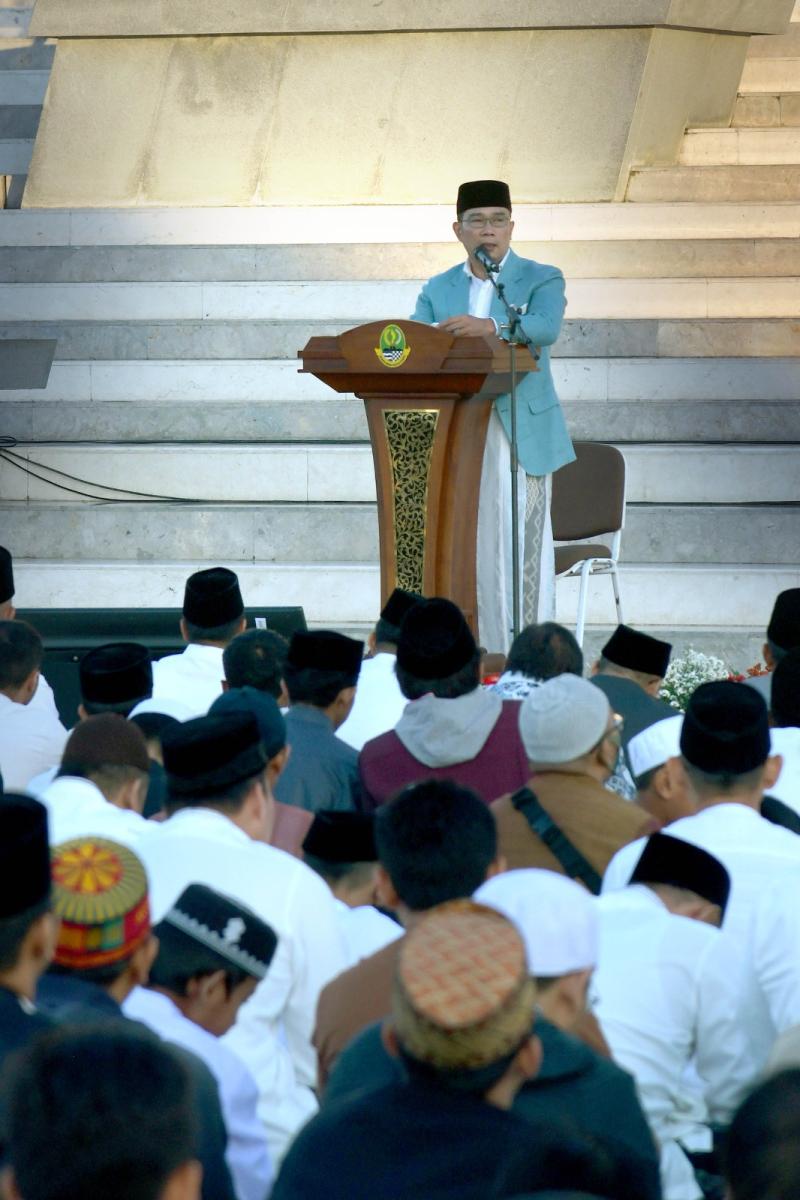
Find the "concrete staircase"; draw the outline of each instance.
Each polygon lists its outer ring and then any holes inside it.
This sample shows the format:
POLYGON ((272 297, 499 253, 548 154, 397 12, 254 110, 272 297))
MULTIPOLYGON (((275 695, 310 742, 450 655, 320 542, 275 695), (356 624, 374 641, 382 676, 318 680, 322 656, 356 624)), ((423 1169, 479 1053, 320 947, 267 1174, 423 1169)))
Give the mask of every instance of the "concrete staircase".
MULTIPOLYGON (((373 479, 363 406, 298 373, 295 352, 313 334, 338 332, 362 321, 408 313, 422 279, 458 260, 449 207, 426 208, 34 211, 0 212, 0 337, 58 337, 56 358, 46 390, 0 393, 0 433, 16 443, 0 451, 0 540, 18 556, 19 591, 26 605, 177 604, 186 574, 200 563, 226 562, 240 571, 249 600, 304 604, 310 621, 359 629, 374 620, 379 589, 373 479)), ((553 363, 572 436, 614 442, 624 449, 629 466, 628 519, 623 541, 623 600, 627 620, 718 651, 740 668, 756 658, 774 594, 798 583, 800 392, 800 187, 785 196, 779 183, 800 172, 800 154, 792 154, 794 91, 800 92, 800 24, 787 38, 755 39, 731 129, 688 131, 677 167, 636 173, 629 204, 522 206, 515 213, 518 252, 562 267, 568 280, 569 314, 553 363), (741 171, 759 172, 761 194, 746 196, 741 171), (749 88, 750 80, 767 79, 772 92, 749 88)), ((614 623, 609 583, 597 580, 588 613, 595 626, 614 623)), ((577 591, 559 584, 559 618, 571 620, 577 591)))
POLYGON ((55 48, 54 44, 42 39, 26 37, 33 5, 21 6, 14 0, 0 0, 0 206, 19 208, 38 126, 55 48))

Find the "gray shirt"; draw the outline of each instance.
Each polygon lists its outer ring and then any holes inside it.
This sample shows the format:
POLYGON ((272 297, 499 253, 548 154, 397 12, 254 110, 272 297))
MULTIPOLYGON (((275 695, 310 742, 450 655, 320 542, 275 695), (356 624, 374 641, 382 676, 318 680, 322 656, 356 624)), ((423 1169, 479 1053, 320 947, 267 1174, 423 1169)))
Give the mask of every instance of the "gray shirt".
POLYGON ((289 760, 274 789, 276 799, 281 802, 315 812, 321 809, 352 811, 358 808, 360 792, 357 751, 336 737, 331 721, 321 710, 305 704, 296 704, 286 714, 287 741, 291 749, 289 760))

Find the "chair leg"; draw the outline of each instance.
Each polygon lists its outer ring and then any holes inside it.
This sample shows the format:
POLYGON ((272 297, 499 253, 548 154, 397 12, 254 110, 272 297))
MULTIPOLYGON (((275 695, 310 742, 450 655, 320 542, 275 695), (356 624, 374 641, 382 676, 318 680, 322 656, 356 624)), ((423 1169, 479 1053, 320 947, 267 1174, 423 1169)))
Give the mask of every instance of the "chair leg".
POLYGON ((617 615, 618 624, 623 624, 623 619, 618 572, 616 562, 611 567, 611 576, 617 615))
POLYGON ((584 634, 586 609, 587 603, 588 581, 594 560, 588 558, 582 565, 580 575, 580 584, 577 615, 575 636, 578 643, 582 648, 584 634))

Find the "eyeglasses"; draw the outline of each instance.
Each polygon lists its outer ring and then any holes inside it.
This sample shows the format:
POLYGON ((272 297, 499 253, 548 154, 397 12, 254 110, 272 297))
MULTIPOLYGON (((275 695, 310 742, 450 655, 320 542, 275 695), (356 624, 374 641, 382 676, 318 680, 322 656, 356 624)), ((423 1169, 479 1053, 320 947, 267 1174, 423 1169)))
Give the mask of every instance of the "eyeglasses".
POLYGON ((506 228, 510 222, 510 217, 505 214, 500 214, 487 217, 474 215, 466 217, 461 223, 467 228, 471 230, 482 230, 488 227, 499 229, 506 228))

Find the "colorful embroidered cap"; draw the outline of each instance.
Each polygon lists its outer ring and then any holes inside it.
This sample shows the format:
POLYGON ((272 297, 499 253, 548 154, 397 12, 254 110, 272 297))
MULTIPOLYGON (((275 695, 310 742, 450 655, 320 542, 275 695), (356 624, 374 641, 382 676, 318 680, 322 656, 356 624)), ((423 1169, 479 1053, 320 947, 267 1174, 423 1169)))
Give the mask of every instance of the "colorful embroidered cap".
POLYGON ((402 941, 393 991, 392 1014, 397 1037, 403 1052, 419 1063, 443 1072, 478 1071, 513 1054, 532 1031, 536 989, 530 977, 523 940, 511 922, 494 910, 469 900, 456 900, 432 909, 402 941))
POLYGON ((51 855, 53 912, 62 919, 54 961, 63 967, 75 970, 85 970, 123 963, 147 940, 151 932, 147 877, 142 862, 132 850, 107 839, 89 837, 70 840, 54 847, 51 855))

